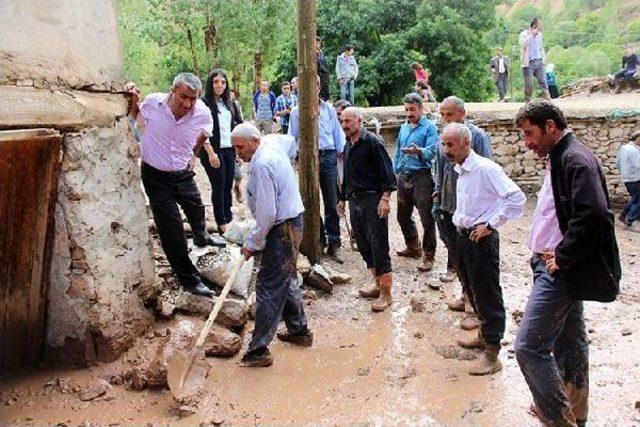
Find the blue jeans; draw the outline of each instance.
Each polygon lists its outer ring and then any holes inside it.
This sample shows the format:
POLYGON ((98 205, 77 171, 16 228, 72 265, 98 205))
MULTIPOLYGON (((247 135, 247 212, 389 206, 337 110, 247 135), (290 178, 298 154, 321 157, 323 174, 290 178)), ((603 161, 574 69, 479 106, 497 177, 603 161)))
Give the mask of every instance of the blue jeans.
POLYGON ((632 222, 640 219, 640 181, 630 182, 624 183, 631 197, 630 201, 627 204, 623 210, 622 215, 627 217, 627 220, 632 222))
POLYGON ((340 99, 346 100, 350 101, 351 105, 355 107, 354 98, 354 84, 355 80, 352 79, 345 80, 339 81, 340 89, 340 99), (347 100, 347 91, 349 93, 349 97, 347 100))
POLYGON ((588 343, 586 335, 582 301, 567 298, 567 281, 549 275, 543 261, 538 255, 534 255, 531 262, 534 279, 533 287, 515 343, 515 352, 517 360, 533 396, 534 402, 540 415, 548 421, 560 423, 562 421, 569 425, 582 424, 586 422, 588 410, 588 343))
POLYGON ((254 331, 247 352, 260 352, 265 350, 272 340, 277 330, 279 322, 283 319, 289 332, 293 334, 303 335, 307 333, 307 320, 304 312, 301 292, 297 277, 296 265, 300 243, 302 239, 303 222, 302 215, 274 226, 267 235, 266 245, 262 252, 260 269, 257 275, 256 288, 256 314, 254 331))
POLYGON ((337 159, 337 154, 335 150, 321 150, 319 154, 319 165, 320 187, 322 195, 324 207, 324 226, 321 231, 321 241, 325 244, 340 246, 341 243, 340 238, 339 217, 337 213, 337 159))

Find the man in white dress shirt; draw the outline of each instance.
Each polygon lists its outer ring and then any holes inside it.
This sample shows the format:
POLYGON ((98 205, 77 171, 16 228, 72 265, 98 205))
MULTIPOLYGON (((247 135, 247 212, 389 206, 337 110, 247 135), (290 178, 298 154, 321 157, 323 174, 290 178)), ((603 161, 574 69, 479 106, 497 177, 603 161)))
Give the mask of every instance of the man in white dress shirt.
POLYGON ((442 135, 442 142, 445 154, 449 161, 455 164, 455 169, 458 174, 456 197, 456 209, 452 220, 458 231, 458 256, 459 276, 470 292, 470 301, 480 321, 480 330, 477 336, 471 339, 458 341, 459 345, 466 348, 479 348, 484 350, 484 358, 468 372, 472 375, 489 375, 502 369, 498 356, 505 328, 505 311, 499 279, 499 237, 497 229, 509 219, 521 217, 526 197, 516 184, 508 178, 500 166, 492 161, 477 154, 470 148, 471 132, 465 124, 451 123, 445 128, 442 135))
POLYGON ((245 122, 235 127, 231 135, 236 151, 243 161, 249 162, 249 177, 247 185, 247 202, 256 224, 244 243, 242 253, 246 259, 261 251, 261 264, 256 283, 256 311, 254 331, 246 353, 242 359, 242 367, 263 367, 271 365, 273 360, 268 348, 282 318, 285 322, 287 330, 276 334, 280 340, 303 346, 312 346, 313 336, 308 329, 296 267, 299 248, 302 239, 304 206, 299 191, 298 183, 290 161, 290 143, 285 145, 285 141, 261 141, 260 133, 254 125, 245 122))

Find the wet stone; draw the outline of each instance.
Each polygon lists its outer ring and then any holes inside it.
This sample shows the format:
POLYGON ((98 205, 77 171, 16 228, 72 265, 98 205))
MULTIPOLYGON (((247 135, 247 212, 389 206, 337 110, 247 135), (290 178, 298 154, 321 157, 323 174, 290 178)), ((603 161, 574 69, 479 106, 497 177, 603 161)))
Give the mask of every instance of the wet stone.
POLYGON ((242 340, 240 336, 231 331, 220 328, 213 328, 210 332, 205 341, 204 347, 205 349, 205 355, 208 357, 229 357, 233 356, 239 352, 242 346, 242 340))
POLYGON ((89 401, 94 399, 107 393, 111 388, 110 384, 106 381, 102 379, 98 379, 93 381, 81 392, 79 396, 80 400, 85 401, 89 401))
POLYGON ((416 313, 420 313, 424 311, 427 301, 426 299, 420 298, 412 297, 410 301, 412 312, 416 313))
POLYGON ((305 283, 310 286, 328 293, 333 293, 333 283, 331 280, 331 275, 325 268, 318 264, 315 264, 311 269, 309 276, 305 278, 305 283))
POLYGON ((464 349, 458 346, 452 345, 446 345, 444 346, 439 346, 435 348, 436 353, 440 355, 446 359, 454 359, 466 361, 473 360, 477 359, 479 356, 479 352, 472 350, 468 349, 464 349))

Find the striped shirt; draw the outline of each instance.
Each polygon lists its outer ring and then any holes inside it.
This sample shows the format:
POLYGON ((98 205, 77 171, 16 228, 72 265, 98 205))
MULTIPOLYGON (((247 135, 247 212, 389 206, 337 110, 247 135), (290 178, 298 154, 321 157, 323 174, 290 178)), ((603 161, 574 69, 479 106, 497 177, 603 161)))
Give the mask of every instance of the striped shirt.
MULTIPOLYGON (((141 144, 141 158, 147 164, 161 171, 178 171, 187 169, 190 160, 191 160, 198 136, 202 133, 208 137, 212 136, 213 122, 210 110, 199 98, 194 107, 184 116, 177 121, 168 104, 170 94, 154 93, 146 96, 140 107, 140 115, 144 124, 144 132, 141 144)), ((205 143, 209 143, 208 138, 205 143)))

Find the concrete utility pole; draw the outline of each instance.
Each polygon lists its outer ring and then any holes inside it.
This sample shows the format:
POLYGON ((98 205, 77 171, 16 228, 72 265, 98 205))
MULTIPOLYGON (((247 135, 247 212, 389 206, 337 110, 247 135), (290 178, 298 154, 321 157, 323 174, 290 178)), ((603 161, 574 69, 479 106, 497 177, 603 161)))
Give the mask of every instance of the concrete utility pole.
POLYGON ((316 0, 297 0, 298 28, 298 65, 299 87, 299 169, 300 189, 305 208, 304 221, 304 232, 301 248, 301 252, 308 257, 312 264, 320 260, 322 252, 319 235, 321 224, 320 215, 318 149, 317 145, 319 100, 317 81, 316 46, 316 0))

